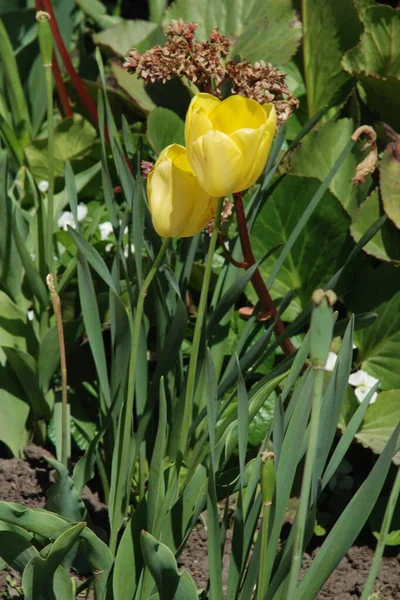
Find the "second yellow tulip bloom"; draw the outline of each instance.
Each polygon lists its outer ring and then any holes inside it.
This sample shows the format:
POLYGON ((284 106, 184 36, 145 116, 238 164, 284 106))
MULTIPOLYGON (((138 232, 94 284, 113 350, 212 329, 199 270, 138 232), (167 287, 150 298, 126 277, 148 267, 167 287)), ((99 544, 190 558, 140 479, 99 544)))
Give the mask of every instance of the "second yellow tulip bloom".
POLYGON ((190 237, 200 232, 214 217, 217 200, 202 189, 188 162, 185 148, 176 143, 165 148, 160 154, 152 172, 148 176, 147 183, 148 201, 154 227, 158 234, 163 237, 190 237))
POLYGON ((261 105, 254 100, 238 95, 233 95, 222 101, 211 95, 200 92, 192 100, 186 117, 185 130, 185 137, 188 161, 196 176, 201 187, 211 196, 216 198, 247 189, 257 181, 265 166, 276 130, 276 112, 273 104, 261 105))

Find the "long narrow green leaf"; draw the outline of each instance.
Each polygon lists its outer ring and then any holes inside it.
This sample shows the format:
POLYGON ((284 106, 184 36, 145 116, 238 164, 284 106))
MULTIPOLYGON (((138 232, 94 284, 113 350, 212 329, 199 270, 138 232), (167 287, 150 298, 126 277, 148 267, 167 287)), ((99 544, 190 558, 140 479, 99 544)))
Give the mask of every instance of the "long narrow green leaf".
POLYGON ((93 356, 101 388, 101 391, 104 396, 107 408, 111 405, 111 398, 106 356, 103 339, 101 323, 94 286, 88 264, 83 254, 79 251, 78 256, 78 286, 83 318, 88 337, 89 343, 93 356))
POLYGON ((20 144, 23 148, 31 140, 31 127, 29 113, 25 96, 18 70, 18 68, 11 43, 5 27, 2 20, 0 20, 0 59, 2 63, 7 83, 7 90, 10 97, 10 106, 13 117, 13 128, 17 133, 20 144))
POLYGON ((80 252, 84 255, 88 262, 113 292, 118 296, 118 291, 115 286, 113 279, 104 261, 96 249, 77 232, 73 228, 69 228, 69 233, 74 241, 80 252))
MULTIPOLYGON (((45 286, 26 246, 19 230, 16 218, 14 213, 12 228, 14 238, 26 275, 28 281, 43 311, 48 307, 49 301, 49 295, 45 286)), ((19 207, 15 209, 19 211, 19 207)))
POLYGON ((354 439, 354 437, 361 425, 373 394, 378 390, 380 382, 378 381, 369 391, 353 415, 332 455, 332 456, 327 466, 322 479, 321 488, 324 489, 331 479, 342 461, 347 451, 354 439))
POLYGON ((159 415, 157 433, 150 465, 148 485, 148 495, 147 528, 150 532, 153 531, 153 524, 163 501, 165 492, 164 475, 164 462, 166 438, 167 418, 167 409, 164 382, 162 377, 160 383, 159 406, 159 415))
POLYGON ((208 415, 208 425, 210 445, 210 464, 208 478, 207 515, 208 543, 208 558, 210 585, 211 596, 212 600, 222 600, 222 575, 221 542, 215 476, 215 472, 217 468, 215 450, 215 431, 217 419, 217 383, 215 370, 211 355, 207 348, 205 364, 206 374, 206 388, 208 415))
POLYGON ((369 475, 358 491, 353 497, 328 535, 300 584, 297 591, 296 600, 308 600, 315 597, 324 583, 351 546, 367 520, 370 513, 375 504, 384 483, 399 441, 400 424, 398 424, 369 475))

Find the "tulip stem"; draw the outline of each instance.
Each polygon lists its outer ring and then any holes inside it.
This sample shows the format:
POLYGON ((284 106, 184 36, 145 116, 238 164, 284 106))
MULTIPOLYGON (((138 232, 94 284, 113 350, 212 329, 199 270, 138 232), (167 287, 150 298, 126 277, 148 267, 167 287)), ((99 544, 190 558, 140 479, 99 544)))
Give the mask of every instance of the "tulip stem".
POLYGON ((188 371, 184 410, 180 440, 179 451, 180 455, 179 460, 185 455, 188 441, 188 434, 192 420, 193 404, 195 390, 196 376, 201 338, 206 313, 208 293, 212 272, 212 265, 218 237, 222 210, 223 198, 220 198, 217 205, 214 222, 214 226, 209 246, 202 286, 200 299, 195 327, 188 371))
POLYGON ((218 236, 219 243, 220 243, 223 255, 228 262, 235 266, 239 268, 243 268, 247 269, 248 267, 247 263, 245 261, 241 262, 234 259, 230 252, 228 250, 225 244, 225 240, 221 232, 218 236))
MULTIPOLYGON (((277 337, 281 336, 285 332, 285 327, 281 319, 277 318, 277 310, 258 268, 254 273, 251 279, 252 284, 261 304, 261 309, 266 315, 270 314, 273 320, 275 320, 274 330, 277 337)), ((239 234, 244 261, 247 269, 254 265, 256 261, 252 249, 243 205, 242 192, 233 194, 239 234)), ((283 352, 288 356, 292 354, 296 351, 294 346, 289 338, 286 338, 281 345, 283 352)))

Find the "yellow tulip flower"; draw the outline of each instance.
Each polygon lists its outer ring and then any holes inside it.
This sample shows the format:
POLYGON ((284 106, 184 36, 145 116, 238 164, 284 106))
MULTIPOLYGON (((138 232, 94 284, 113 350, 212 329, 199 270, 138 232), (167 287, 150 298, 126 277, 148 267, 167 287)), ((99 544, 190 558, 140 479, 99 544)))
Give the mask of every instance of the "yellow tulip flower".
POLYGON ((148 201, 154 227, 158 234, 163 237, 190 237, 200 232, 211 220, 214 216, 217 200, 205 192, 200 186, 195 175, 189 165, 185 148, 177 144, 172 144, 164 149, 160 154, 147 180, 148 201))
POLYGON ((273 104, 260 105, 257 101, 238 95, 233 95, 222 101, 209 94, 199 93, 192 100, 186 117, 185 136, 189 163, 197 177, 202 188, 213 197, 220 197, 249 188, 260 176, 265 166, 276 130, 276 112, 273 104))

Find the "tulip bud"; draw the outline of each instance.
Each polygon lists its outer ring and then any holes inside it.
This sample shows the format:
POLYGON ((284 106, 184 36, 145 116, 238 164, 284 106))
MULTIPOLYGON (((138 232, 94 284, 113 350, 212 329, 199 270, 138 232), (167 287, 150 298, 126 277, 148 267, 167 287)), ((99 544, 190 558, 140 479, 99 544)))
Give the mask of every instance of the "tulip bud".
POLYGON ((186 150, 183 146, 174 144, 165 148, 161 153, 147 180, 148 201, 154 227, 158 234, 163 237, 190 237, 200 232, 211 220, 214 216, 216 205, 216 199, 209 196, 200 186, 188 162, 186 150))
POLYGON ((200 93, 193 98, 188 110, 185 126, 185 137, 189 163, 197 177, 202 188, 213 197, 220 197, 247 189, 257 181, 265 166, 276 130, 276 112, 273 104, 260 105, 257 101, 238 95, 234 95, 222 101, 208 94, 200 93))

